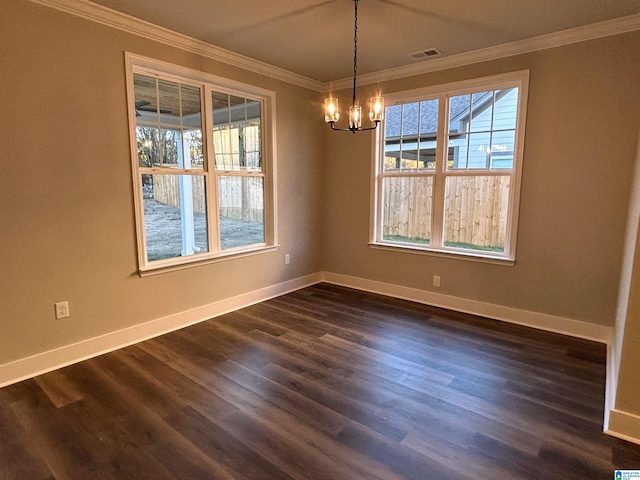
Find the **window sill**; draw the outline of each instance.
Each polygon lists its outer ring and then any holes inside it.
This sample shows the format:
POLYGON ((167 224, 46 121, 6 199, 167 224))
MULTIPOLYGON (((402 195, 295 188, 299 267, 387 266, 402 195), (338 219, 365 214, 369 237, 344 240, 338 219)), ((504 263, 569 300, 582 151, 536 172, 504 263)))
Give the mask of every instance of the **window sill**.
POLYGON ((468 252, 454 249, 439 249, 415 246, 402 244, 381 242, 369 242, 369 246, 374 249, 385 250, 413 254, 434 256, 438 257, 471 261, 507 266, 511 266, 515 265, 515 260, 505 257, 501 257, 485 253, 468 252))
POLYGON ((159 261, 152 265, 148 265, 138 270, 140 277, 144 277, 196 267, 255 255, 272 252, 277 250, 280 245, 270 245, 266 246, 262 245, 252 248, 237 250, 232 250, 207 254, 198 255, 198 256, 181 257, 167 261, 159 261))

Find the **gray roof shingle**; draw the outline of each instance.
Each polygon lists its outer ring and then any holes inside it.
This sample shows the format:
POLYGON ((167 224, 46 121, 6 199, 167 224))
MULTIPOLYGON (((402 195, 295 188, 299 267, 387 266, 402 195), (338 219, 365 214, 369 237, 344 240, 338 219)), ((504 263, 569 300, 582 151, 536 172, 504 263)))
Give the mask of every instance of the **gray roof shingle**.
MULTIPOLYGON (((398 105, 393 105, 386 108, 385 123, 385 134, 386 138, 414 136, 418 135, 418 128, 421 137, 435 137, 438 115, 438 100, 426 100, 428 101, 415 102, 398 105)), ((453 123, 469 115, 471 95, 452 96, 450 102, 450 118, 453 123)), ((474 94, 474 105, 484 102, 492 92, 486 92, 482 95, 474 94)))

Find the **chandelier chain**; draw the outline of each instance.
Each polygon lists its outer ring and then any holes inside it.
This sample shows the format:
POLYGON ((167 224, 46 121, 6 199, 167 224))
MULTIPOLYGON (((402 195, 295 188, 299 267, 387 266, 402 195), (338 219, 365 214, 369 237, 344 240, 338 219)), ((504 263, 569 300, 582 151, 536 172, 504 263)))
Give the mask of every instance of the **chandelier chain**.
POLYGON ((354 3, 354 21, 353 44, 353 90, 352 103, 349 109, 349 124, 348 128, 336 128, 335 124, 339 118, 338 98, 329 97, 325 99, 325 122, 329 123, 332 130, 341 131, 349 131, 354 134, 361 131, 375 130, 383 119, 384 109, 384 99, 380 96, 370 98, 370 107, 369 118, 375 125, 365 128, 361 128, 362 114, 362 106, 357 105, 356 88, 357 90, 357 63, 358 19, 358 4, 359 0, 352 0, 354 3))
POLYGON ((354 0, 354 55, 353 78, 353 94, 352 105, 356 106, 356 88, 357 66, 357 33, 358 29, 357 25, 358 15, 358 0, 354 0))

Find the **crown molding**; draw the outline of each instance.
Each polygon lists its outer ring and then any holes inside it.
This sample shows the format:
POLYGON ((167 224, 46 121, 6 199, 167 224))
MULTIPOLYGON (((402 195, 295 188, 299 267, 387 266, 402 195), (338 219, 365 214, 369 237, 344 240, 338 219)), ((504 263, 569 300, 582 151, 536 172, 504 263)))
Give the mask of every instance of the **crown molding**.
POLYGON ((107 26, 151 40, 159 42, 249 71, 263 75, 295 85, 320 92, 324 90, 324 83, 231 51, 222 48, 134 17, 85 0, 28 0, 34 3, 45 6, 107 26))
MULTIPOLYGON (((441 70, 533 52, 586 41, 640 30, 640 13, 615 19, 531 38, 450 56, 429 59, 420 63, 358 75, 358 85, 373 84, 428 73, 441 70)), ((352 77, 325 83, 325 92, 350 88, 353 81, 352 77)))
MULTIPOLYGON (((134 17, 85 0, 28 0, 34 3, 49 7, 95 22, 193 53, 259 74, 319 92, 324 92, 349 88, 353 80, 348 78, 327 82, 322 82, 219 47, 134 17)), ((633 15, 522 40, 454 55, 430 59, 419 63, 358 75, 359 85, 373 84, 491 60, 498 59, 634 31, 640 30, 640 13, 633 15)))

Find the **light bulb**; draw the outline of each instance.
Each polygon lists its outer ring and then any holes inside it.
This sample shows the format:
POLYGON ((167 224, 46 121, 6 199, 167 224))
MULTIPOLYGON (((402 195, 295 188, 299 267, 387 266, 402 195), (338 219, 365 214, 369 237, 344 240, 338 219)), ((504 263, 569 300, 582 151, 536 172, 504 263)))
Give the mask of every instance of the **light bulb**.
POLYGON ((349 127, 358 129, 361 127, 362 107, 354 105, 350 107, 349 112, 349 127))
POLYGON ((375 122, 382 121, 384 116, 384 101, 383 97, 372 97, 370 100, 370 109, 369 116, 370 120, 375 122))
POLYGON ((337 122, 339 119, 339 108, 338 99, 330 97, 325 99, 325 122, 329 123, 333 122, 337 122))

